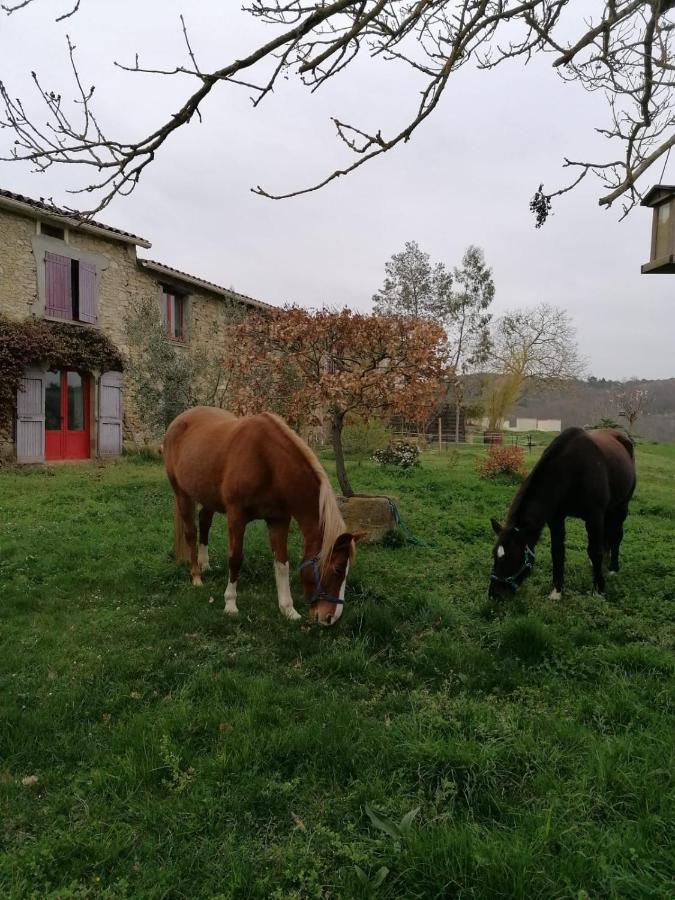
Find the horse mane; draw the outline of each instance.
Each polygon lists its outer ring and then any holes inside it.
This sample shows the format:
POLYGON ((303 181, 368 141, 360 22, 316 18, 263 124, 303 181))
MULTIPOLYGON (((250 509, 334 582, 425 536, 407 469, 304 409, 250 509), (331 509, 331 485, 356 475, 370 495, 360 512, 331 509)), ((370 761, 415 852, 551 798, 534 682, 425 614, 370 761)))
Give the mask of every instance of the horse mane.
POLYGON ((322 543, 318 558, 320 569, 323 574, 329 562, 334 545, 339 536, 346 531, 346 526, 340 511, 332 486, 324 469, 316 455, 301 437, 279 416, 273 413, 265 412, 263 416, 274 422, 301 454, 309 465, 319 481, 319 522, 323 532, 322 537, 322 543))
POLYGON ((584 429, 576 427, 569 427, 562 432, 549 444, 545 448, 536 464, 524 481, 515 496, 508 513, 507 521, 511 522, 517 514, 530 491, 535 486, 550 464, 567 445, 580 434, 585 434, 584 429))

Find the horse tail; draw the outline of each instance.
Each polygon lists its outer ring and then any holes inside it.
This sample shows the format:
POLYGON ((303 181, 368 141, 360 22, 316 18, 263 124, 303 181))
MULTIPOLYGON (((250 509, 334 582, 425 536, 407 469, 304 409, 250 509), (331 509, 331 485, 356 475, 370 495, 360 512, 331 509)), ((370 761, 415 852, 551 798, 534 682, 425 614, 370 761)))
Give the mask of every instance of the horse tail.
POLYGON ((174 534, 173 553, 176 561, 191 561, 192 548, 185 535, 185 529, 186 525, 184 515, 191 520, 194 526, 196 506, 194 500, 186 495, 182 495, 183 505, 183 509, 179 506, 178 495, 174 496, 173 513, 174 534))

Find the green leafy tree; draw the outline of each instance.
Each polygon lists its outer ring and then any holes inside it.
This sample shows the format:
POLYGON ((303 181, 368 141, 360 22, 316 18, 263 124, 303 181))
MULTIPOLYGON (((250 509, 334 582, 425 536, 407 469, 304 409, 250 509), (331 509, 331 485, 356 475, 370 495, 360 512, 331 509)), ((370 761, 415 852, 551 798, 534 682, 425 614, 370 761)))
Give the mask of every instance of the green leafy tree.
POLYGON ((449 304, 452 290, 452 276, 442 262, 432 266, 430 255, 421 249, 416 241, 405 242, 404 250, 392 256, 385 264, 385 278, 381 290, 373 295, 374 311, 379 314, 398 315, 439 320, 442 312, 449 304))
MULTIPOLYGON (((154 438, 161 437, 172 420, 183 411, 195 405, 223 406, 225 401, 227 386, 221 355, 228 350, 220 345, 220 355, 192 349, 189 344, 178 347, 168 337, 162 321, 159 306, 153 298, 142 298, 128 314, 125 323, 126 335, 129 348, 129 379, 132 387, 133 407, 146 434, 154 438)), ((239 315, 234 308, 225 312, 226 320, 238 321, 239 315)))
POLYGON ((463 376, 475 366, 485 363, 489 357, 491 345, 490 330, 491 314, 489 310, 495 294, 495 287, 491 268, 487 266, 482 248, 469 244, 464 254, 461 265, 454 268, 454 286, 447 308, 442 311, 452 350, 451 363, 455 373, 453 390, 456 408, 455 425, 455 441, 459 441, 460 412, 464 395, 464 385, 463 376))

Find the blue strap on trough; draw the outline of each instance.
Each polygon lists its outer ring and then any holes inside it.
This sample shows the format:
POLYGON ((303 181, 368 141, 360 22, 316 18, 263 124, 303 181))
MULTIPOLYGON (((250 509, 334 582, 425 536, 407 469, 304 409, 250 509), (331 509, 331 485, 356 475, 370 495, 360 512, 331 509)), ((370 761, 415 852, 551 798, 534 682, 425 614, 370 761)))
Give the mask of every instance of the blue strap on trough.
POLYGON ((314 574, 315 586, 314 592, 310 601, 310 604, 323 600, 338 605, 343 605, 344 601, 342 598, 333 596, 321 589, 321 585, 320 570, 318 558, 316 556, 301 563, 299 567, 299 572, 311 566, 314 574))
POLYGON ((386 497, 386 499, 395 522, 395 526, 401 530, 406 542, 415 545, 425 547, 433 547, 436 545, 429 544, 414 536, 402 519, 400 515, 400 510, 392 497, 386 497))

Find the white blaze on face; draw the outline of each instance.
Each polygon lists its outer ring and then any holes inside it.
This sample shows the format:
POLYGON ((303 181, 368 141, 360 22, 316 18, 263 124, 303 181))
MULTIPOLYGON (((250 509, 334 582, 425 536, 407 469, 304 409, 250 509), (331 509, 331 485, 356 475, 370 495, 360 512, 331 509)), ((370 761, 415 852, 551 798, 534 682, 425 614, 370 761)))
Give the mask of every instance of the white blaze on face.
MULTIPOLYGON (((346 582, 349 569, 349 563, 347 563, 345 574, 345 577, 340 588, 338 595, 340 599, 344 601, 345 597, 346 586, 346 582)), ((335 612, 333 616, 332 622, 333 624, 338 621, 342 614, 344 606, 344 602, 343 604, 336 604, 335 612)))
POLYGON ((500 558, 500 559, 504 557, 505 553, 504 547, 500 545, 499 545, 497 549, 497 557, 500 558))

